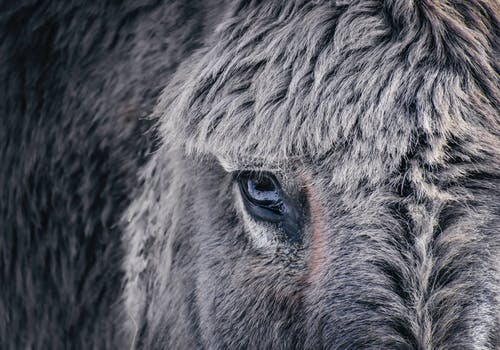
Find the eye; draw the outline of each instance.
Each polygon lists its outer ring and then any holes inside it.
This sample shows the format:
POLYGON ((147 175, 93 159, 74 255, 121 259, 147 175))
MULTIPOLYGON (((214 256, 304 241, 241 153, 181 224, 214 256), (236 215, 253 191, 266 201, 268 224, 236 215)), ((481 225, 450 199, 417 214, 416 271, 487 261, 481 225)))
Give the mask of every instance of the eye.
POLYGON ((285 211, 283 200, 281 187, 276 179, 272 174, 251 172, 243 172, 238 177, 239 187, 248 210, 255 216, 260 219, 274 222, 281 221, 285 211))
POLYGON ((283 190, 280 184, 274 175, 270 173, 260 172, 240 172, 236 177, 243 202, 246 210, 254 219, 277 224, 292 243, 301 243, 301 221, 300 210, 296 209, 300 206, 292 200, 283 190))

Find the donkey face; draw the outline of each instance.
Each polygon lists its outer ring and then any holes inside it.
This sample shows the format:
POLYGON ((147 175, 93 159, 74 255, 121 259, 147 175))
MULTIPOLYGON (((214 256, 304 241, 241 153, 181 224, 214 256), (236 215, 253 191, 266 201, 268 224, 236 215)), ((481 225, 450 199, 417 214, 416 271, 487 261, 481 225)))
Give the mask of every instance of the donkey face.
POLYGON ((144 190, 128 210, 125 306, 136 346, 147 348, 478 348, 494 348, 499 345, 499 181, 498 69, 494 47, 498 48, 498 9, 494 3, 471 1, 460 5, 393 1, 382 4, 373 1, 341 2, 289 2, 285 4, 239 4, 230 11, 210 41, 187 61, 165 91, 158 106, 159 132, 163 143, 143 173, 144 190))

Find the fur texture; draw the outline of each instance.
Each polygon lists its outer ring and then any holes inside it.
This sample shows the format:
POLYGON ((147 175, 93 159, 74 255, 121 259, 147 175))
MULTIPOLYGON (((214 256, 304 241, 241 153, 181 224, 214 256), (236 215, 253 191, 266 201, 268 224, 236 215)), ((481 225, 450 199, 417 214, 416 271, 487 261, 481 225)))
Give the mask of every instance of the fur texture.
POLYGON ((283 349, 496 349, 500 348, 500 180, 499 3, 493 0, 181 1, 112 2, 59 4, 32 0, 0 7, 0 112, 0 158, 0 348, 283 349), (279 240, 280 229, 254 220, 242 204, 232 173, 246 169, 272 171, 288 194, 302 203, 304 218, 301 245, 279 240))
POLYGON ((180 69, 161 97, 156 110, 163 144, 144 170, 144 191, 128 208, 126 308, 139 327, 135 345, 140 348, 372 349, 496 349, 499 344, 499 176, 498 3, 493 1, 366 1, 334 1, 240 2, 232 6, 215 34, 180 69), (229 172, 246 169, 273 171, 290 193, 296 193, 307 204, 303 246, 296 247, 266 238, 280 233, 251 219, 242 206, 229 172))
POLYGON ((0 1, 0 341, 0 349, 99 349, 122 348, 120 330, 113 308, 119 299, 123 275, 121 268, 122 255, 121 232, 116 225, 137 184, 136 173, 153 146, 154 136, 149 130, 152 122, 144 118, 152 112, 156 98, 183 57, 195 48, 206 14, 204 10, 193 11, 194 3, 187 1, 178 2, 138 1, 121 2, 51 1, 0 1))

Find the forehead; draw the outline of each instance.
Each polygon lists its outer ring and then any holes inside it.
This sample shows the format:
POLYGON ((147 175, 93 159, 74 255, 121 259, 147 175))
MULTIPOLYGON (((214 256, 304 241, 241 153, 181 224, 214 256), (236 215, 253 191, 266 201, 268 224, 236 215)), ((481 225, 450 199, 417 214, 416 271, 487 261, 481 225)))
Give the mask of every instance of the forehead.
POLYGON ((277 163, 306 158, 321 159, 327 154, 362 162, 399 162, 415 139, 416 130, 426 126, 418 125, 416 114, 424 115, 437 102, 430 99, 445 87, 440 84, 438 67, 425 63, 429 53, 423 50, 422 43, 413 38, 412 28, 401 29, 393 25, 386 12, 377 7, 369 7, 362 2, 349 6, 336 6, 332 0, 319 4, 311 2, 300 6, 290 2, 289 8, 282 7, 274 11, 255 9, 244 14, 234 13, 214 35, 209 45, 201 51, 186 65, 163 95, 159 107, 163 120, 163 132, 166 140, 181 143, 190 152, 214 154, 231 166, 239 167, 245 164, 277 163))

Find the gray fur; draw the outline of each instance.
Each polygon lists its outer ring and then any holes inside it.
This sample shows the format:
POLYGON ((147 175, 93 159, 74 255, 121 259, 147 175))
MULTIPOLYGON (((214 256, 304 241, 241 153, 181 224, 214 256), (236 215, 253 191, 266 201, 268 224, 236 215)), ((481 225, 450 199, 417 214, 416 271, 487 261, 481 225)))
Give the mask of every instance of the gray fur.
POLYGON ((498 0, 321 0, 312 1, 210 0, 60 2, 23 0, 0 4, 0 349, 500 349, 500 95, 499 87, 500 7, 498 0), (264 170, 273 172, 289 196, 299 203, 303 216, 302 243, 293 244, 282 239, 282 228, 256 221, 246 210, 232 174, 242 170, 264 170))
POLYGON ((132 192, 138 185, 136 175, 153 146, 150 120, 145 119, 153 109, 157 97, 182 59, 195 48, 205 29, 200 25, 208 14, 196 1, 60 1, 16 0, 0 2, 0 349, 115 349, 129 346, 113 308, 118 308, 123 277, 121 235, 117 222, 130 201, 132 192))
POLYGON ((130 317, 139 327, 130 326, 138 348, 225 348, 436 349, 497 349, 500 345, 500 220, 499 180, 500 164, 498 63, 499 5, 494 1, 333 1, 241 2, 231 5, 213 36, 182 65, 162 95, 156 110, 163 144, 143 171, 144 192, 133 201, 126 214, 127 282, 124 301, 130 317), (241 205, 228 170, 265 169, 276 173, 291 193, 304 193, 309 203, 302 247, 253 238, 280 234, 251 220, 241 205))

